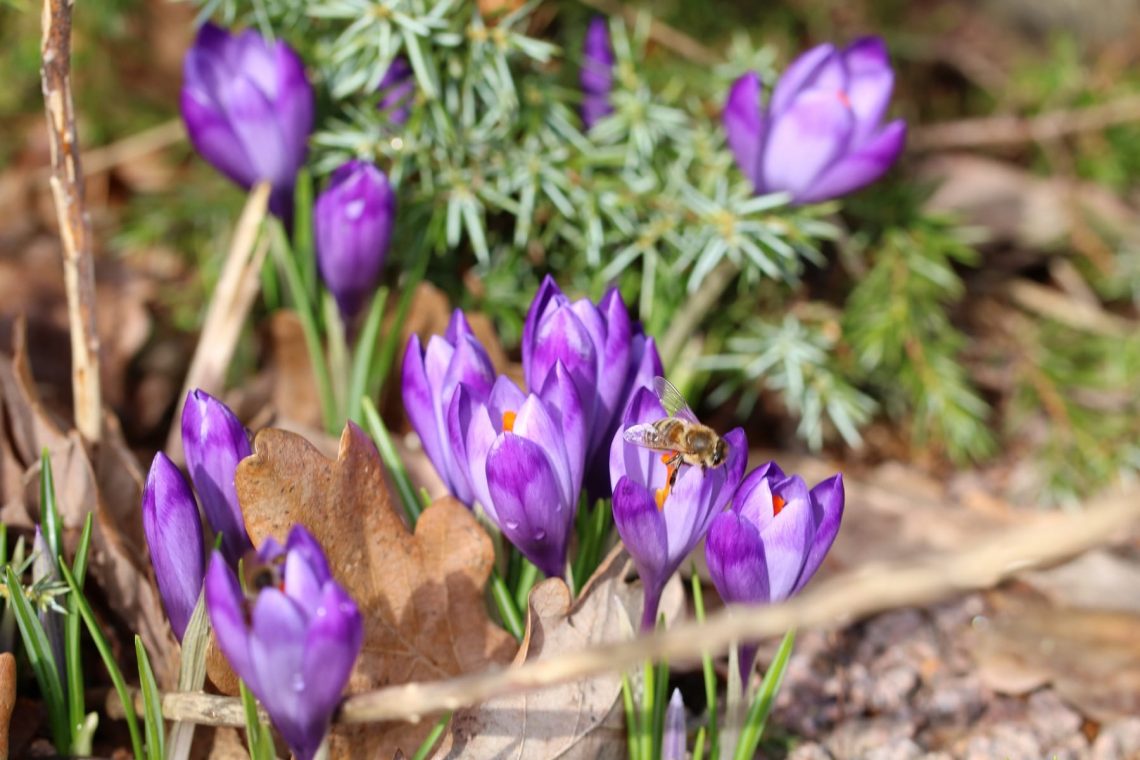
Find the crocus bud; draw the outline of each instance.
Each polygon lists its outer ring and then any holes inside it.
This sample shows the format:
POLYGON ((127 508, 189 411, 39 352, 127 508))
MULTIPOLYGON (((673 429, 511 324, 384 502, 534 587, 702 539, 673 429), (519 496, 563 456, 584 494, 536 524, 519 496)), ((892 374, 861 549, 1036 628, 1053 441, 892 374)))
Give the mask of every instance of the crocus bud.
POLYGON ((242 589, 233 570, 219 553, 214 552, 205 579, 206 605, 219 647, 235 672, 259 700, 297 760, 311 760, 320 746, 363 643, 363 620, 355 602, 333 578, 321 547, 301 525, 293 526, 284 549, 270 537, 256 554, 245 560, 279 571, 280 582, 260 589, 242 589))
POLYGON ((203 580, 203 533, 197 506, 189 486, 178 467, 160 451, 153 460, 144 488, 142 502, 143 527, 161 599, 175 635, 181 640, 199 597, 203 580))
POLYGON ((235 415, 225 404, 201 390, 195 389, 188 393, 184 406, 181 421, 183 446, 190 477, 200 499, 207 520, 214 532, 222 535, 222 552, 233 566, 251 546, 246 530, 235 486, 235 476, 238 463, 252 452, 247 432, 235 415))
POLYGON ((231 180, 246 189, 263 180, 271 183, 270 210, 288 222, 292 216, 294 178, 306 159, 308 138, 313 126, 314 96, 300 57, 284 42, 269 43, 251 29, 235 35, 209 22, 202 27, 184 60, 181 111, 191 142, 199 154, 231 180))
POLYGON ((588 441, 586 483, 591 498, 609 497, 609 449, 622 413, 636 388, 651 386, 653 377, 661 373, 661 363, 654 344, 642 335, 640 326, 632 321, 617 289, 611 287, 596 306, 585 298, 571 302, 549 275, 543 281, 528 311, 522 338, 522 362, 528 389, 542 389, 554 364, 561 363, 575 381, 587 419, 588 441))
POLYGON ((472 491, 466 462, 458 455, 449 440, 447 417, 457 387, 462 382, 475 401, 484 401, 496 378, 489 356, 473 333, 463 313, 457 309, 453 313, 445 335, 432 337, 424 351, 418 336, 413 335, 407 344, 402 371, 402 393, 406 412, 423 445, 425 453, 452 494, 463 503, 473 507, 476 498, 472 491))
POLYGON ((407 122, 410 114, 410 104, 415 92, 415 80, 412 69, 406 58, 401 56, 393 60, 383 77, 378 88, 381 98, 377 109, 387 113, 390 121, 395 125, 402 126, 407 122))
POLYGON ((579 74, 580 84, 583 94, 581 113, 584 125, 588 130, 598 121, 614 111, 609 99, 613 84, 613 71, 615 60, 606 19, 597 15, 591 20, 584 40, 582 62, 579 74))
POLYGON ((875 36, 859 39, 841 51, 828 44, 813 48, 796 59, 781 76, 766 106, 760 103, 760 77, 754 72, 746 73, 733 83, 722 117, 728 143, 742 172, 751 180, 758 194, 788 192, 796 204, 812 203, 838 197, 863 187, 881 177, 897 159, 905 144, 906 124, 901 118, 882 126, 893 88, 894 77, 884 42, 875 36))
MULTIPOLYGON (((721 466, 707 469, 682 464, 672 488, 667 487, 668 473, 660 452, 626 441, 620 433, 613 440, 610 457, 611 479, 614 485, 613 500, 614 522, 642 580, 645 597, 641 626, 644 631, 654 629, 660 596, 667 582, 686 557, 705 535, 715 516, 725 508, 743 475, 747 456, 747 442, 742 429, 736 428, 723 437, 729 449, 727 459, 721 466)), ((669 416, 653 391, 643 388, 637 391, 624 413, 621 429, 656 421, 669 416)))
POLYGON ((368 162, 353 160, 340 166, 333 174, 328 186, 317 199, 314 208, 313 223, 318 267, 323 281, 336 300, 341 313, 347 323, 354 317, 375 291, 387 252, 396 214, 396 198, 384 173, 368 162))
POLYGON ((685 708, 681 692, 675 688, 666 710, 664 730, 661 751, 661 760, 686 760, 686 739, 685 708))

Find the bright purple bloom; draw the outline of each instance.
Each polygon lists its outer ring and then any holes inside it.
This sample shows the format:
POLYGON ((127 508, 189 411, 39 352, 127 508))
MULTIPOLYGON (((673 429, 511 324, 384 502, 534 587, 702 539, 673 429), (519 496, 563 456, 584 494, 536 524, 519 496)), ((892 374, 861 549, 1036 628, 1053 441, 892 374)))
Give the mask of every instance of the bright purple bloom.
POLYGON ((882 125, 895 80, 884 41, 874 36, 857 40, 841 51, 828 44, 817 46, 798 57, 781 76, 766 106, 760 103, 761 85, 758 74, 750 72, 734 81, 722 115, 727 141, 742 172, 751 180, 758 194, 788 192, 796 204, 812 203, 838 197, 868 185, 883 175, 900 155, 906 139, 906 123, 901 119, 882 125))
POLYGON ((588 440, 586 485, 591 496, 601 498, 609 496, 609 448, 624 409, 636 388, 652 386, 653 377, 661 373, 661 362, 652 338, 645 338, 639 325, 632 321, 617 289, 611 287, 596 306, 585 298, 572 302, 564 295, 554 280, 548 275, 543 281, 529 309, 522 335, 522 360, 527 387, 532 390, 543 387, 553 367, 560 362, 569 373, 579 392, 587 422, 588 440))
POLYGON ((423 445, 425 452, 438 473, 455 497, 469 506, 474 504, 476 496, 472 491, 467 461, 450 446, 447 424, 447 415, 458 385, 463 383, 473 401, 484 401, 491 389, 495 375, 489 356, 473 333, 462 312, 456 309, 444 336, 432 336, 424 352, 418 336, 412 336, 407 344, 402 373, 402 392, 406 412, 423 445))
POLYGON ((322 548, 302 525, 293 526, 284 549, 270 537, 257 552, 257 561, 280 568, 282 583, 257 590, 240 588, 237 576, 219 553, 213 554, 205 580, 206 603, 219 647, 234 670, 260 702, 298 760, 311 760, 318 750, 362 646, 363 620, 355 602, 332 576, 322 548), (257 593, 252 602, 247 602, 246 593, 257 593))
POLYGON ((582 402, 572 378, 560 362, 555 364, 538 393, 524 394, 508 377, 499 376, 484 403, 464 384, 459 384, 450 407, 448 421, 450 445, 458 461, 466 462, 475 498, 514 546, 549 577, 561 577, 565 569, 569 542, 582 484, 587 431, 582 402))
POLYGON ((236 491, 235 476, 238 463, 252 452, 247 432, 233 412, 223 403, 202 390, 194 389, 188 393, 181 418, 183 448, 191 481, 201 501, 206 519, 213 531, 222 535, 222 552, 233 566, 251 547, 236 491))
POLYGON ((203 552, 203 534, 198 508, 190 488, 178 467, 160 451, 153 460, 144 488, 142 500, 143 527, 161 599, 175 635, 181 641, 201 591, 204 571, 203 552))
POLYGON ((732 509, 713 520, 706 546, 706 558, 712 579, 723 600, 728 603, 759 604, 782 601, 801 590, 816 572, 837 536, 844 507, 843 477, 838 474, 809 490, 800 476, 788 476, 774 463, 768 463, 750 473, 741 484, 733 499, 732 509))
POLYGON ((675 687, 666 710, 663 740, 661 750, 661 760, 683 760, 687 757, 686 742, 685 708, 680 690, 675 687))
POLYGON ((393 60, 382 79, 378 89, 382 96, 378 106, 379 110, 387 112, 390 121, 394 124, 401 126, 407 122, 410 114, 410 105, 415 92, 415 80, 412 69, 406 58, 401 56, 393 60))
POLYGON ((184 61, 181 110, 190 140, 200 155, 231 180, 246 189, 263 180, 271 182, 270 210, 287 222, 292 217, 294 178, 306 159, 308 139, 314 120, 314 95, 300 58, 285 42, 268 43, 252 28, 236 35, 208 22, 201 28, 184 61))
MULTIPOLYGON (((660 596, 667 581, 704 536, 713 520, 727 505, 743 475, 747 457, 747 441, 741 428, 735 428, 723 437, 728 446, 727 461, 720 467, 706 469, 682 465, 674 487, 667 494, 667 469, 659 452, 625 441, 621 434, 614 437, 610 457, 611 480, 614 484, 613 513, 616 527, 640 575, 645 591, 642 630, 651 630, 655 625, 660 596), (657 501, 664 497, 660 508, 657 501)), ((669 416, 652 390, 642 388, 637 391, 624 413, 621 429, 655 421, 669 416)))
POLYGON ((596 15, 590 22, 584 41, 582 65, 579 73, 580 83, 583 94, 581 113, 584 125, 588 130, 598 121, 613 112, 609 99, 613 86, 615 57, 613 51, 606 19, 596 15))
POLYGON ((314 202, 313 225, 318 266, 323 281, 336 300, 342 316, 348 321, 354 317, 375 291, 386 256, 396 215, 396 197, 385 174, 369 162, 351 160, 340 166, 333 174, 328 186, 314 202))

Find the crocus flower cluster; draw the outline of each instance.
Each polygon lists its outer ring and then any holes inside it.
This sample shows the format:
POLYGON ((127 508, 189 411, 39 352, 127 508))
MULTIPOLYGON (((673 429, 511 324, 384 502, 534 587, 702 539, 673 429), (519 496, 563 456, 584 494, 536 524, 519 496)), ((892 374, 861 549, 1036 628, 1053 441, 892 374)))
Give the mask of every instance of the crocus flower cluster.
POLYGON ((258 549, 256 562, 277 575, 279 581, 258 589, 241 587, 234 572, 220 552, 213 555, 205 579, 206 604, 219 648, 235 671, 262 704, 297 760, 311 760, 318 751, 363 643, 363 620, 354 601, 332 576, 322 548, 304 528, 294 525, 283 548, 271 537, 258 549))
MULTIPOLYGON (((160 451, 152 462, 143 493, 142 508, 143 526, 160 594, 174 633, 181 640, 201 591, 204 568, 203 529, 193 491, 178 467, 160 451)), ((191 479, 201 501, 207 522, 213 531, 221 536, 221 552, 233 565, 251 547, 238 502, 234 480, 237 464, 252 452, 246 431, 234 414, 221 402, 201 390, 192 390, 186 398, 182 418, 182 440, 191 479)))
POLYGON ((328 186, 317 199, 314 208, 313 225, 318 266, 323 282, 334 297, 344 320, 350 323, 376 288, 387 252, 396 213, 396 198, 385 174, 369 162, 354 160, 341 165, 333 174, 328 186))
POLYGON ((864 187, 882 176, 897 159, 905 143, 906 125, 901 119, 882 125, 895 81, 884 42, 880 38, 866 37, 839 51, 830 44, 820 45, 799 56, 780 77, 766 106, 760 102, 761 84, 757 72, 746 73, 733 83, 722 117, 728 142, 742 172, 751 180, 757 193, 788 192, 796 204, 812 203, 834 198, 864 187))
MULTIPOLYGON (((668 474, 660 453, 627 441, 620 434, 614 437, 610 453, 610 476, 614 485, 613 502, 614 522, 642 580, 645 595, 641 625, 643 630, 651 630, 655 625, 660 596, 667 582, 686 557, 705 535, 714 519, 727 506, 743 476, 747 457, 747 442, 742 429, 736 428, 723 436, 728 448, 727 461, 719 467, 703 470, 698 467, 682 466, 672 489, 666 492, 668 474), (659 500, 658 493, 669 495, 659 500)), ((623 417, 622 429, 659 420, 669 415, 654 392, 643 388, 636 392, 623 417)))
POLYGON ((589 129, 598 121, 611 113, 613 109, 610 100, 610 94, 613 87, 615 56, 612 48, 607 21, 604 17, 597 16, 592 19, 588 27, 583 46, 582 62, 579 74, 582 97, 581 114, 584 126, 589 129))
POLYGON ((445 335, 431 338, 425 351, 417 336, 409 340, 403 367, 404 405, 428 456, 451 492, 470 507, 478 503, 507 539, 547 575, 560 576, 565 567, 573 521, 584 482, 608 497, 608 451, 623 409, 634 388, 649 385, 662 366, 653 342, 633 323, 616 289, 609 291, 597 305, 585 299, 571 302, 548 277, 535 296, 524 326, 522 348, 526 393, 507 377, 496 378, 487 355, 460 312, 456 311, 445 335))
POLYGON ((270 209, 285 221, 291 220, 296 173, 306 159, 308 138, 314 124, 314 96, 300 57, 284 42, 269 43, 251 29, 236 35, 210 23, 202 27, 184 60, 184 77, 181 94, 181 112, 191 141, 198 153, 232 181, 247 189, 259 181, 269 181, 272 187, 270 209))

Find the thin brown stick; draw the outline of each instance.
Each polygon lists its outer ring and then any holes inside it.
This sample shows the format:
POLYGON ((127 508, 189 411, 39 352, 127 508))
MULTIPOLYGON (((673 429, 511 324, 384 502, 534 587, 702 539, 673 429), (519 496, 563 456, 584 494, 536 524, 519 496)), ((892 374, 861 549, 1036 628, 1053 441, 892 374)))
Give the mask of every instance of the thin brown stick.
MULTIPOLYGON (((968 591, 992 587, 1017 572, 1052 563, 1125 537, 1140 519, 1140 488, 1104 497, 1081 513, 1045 516, 1024 527, 998 532, 964 551, 938 554, 925 560, 874 564, 845 573, 784 604, 748 609, 727 609, 708 618, 705 623, 687 622, 665 632, 540 660, 510 669, 475 674, 444 681, 399 685, 349 697, 343 704, 338 720, 347 724, 397 720, 418 721, 431 714, 466 707, 506 694, 534 690, 636 666, 648 660, 666 658, 674 662, 696 660, 702 652, 724 652, 733 642, 779 635, 792 628, 835 627, 887 610, 926 604, 968 591)), ((169 719, 216 725, 242 726, 244 718, 238 699, 194 693, 170 693, 163 696, 163 714, 169 719)), ((121 713, 121 704, 107 705, 121 713)))
POLYGON ((259 236, 266 213, 270 187, 268 183, 262 182, 251 191, 237 224, 220 278, 215 288, 183 387, 165 449, 172 459, 179 462, 182 456, 180 424, 182 406, 188 391, 197 387, 214 394, 221 393, 225 376, 244 325, 260 287, 259 275, 267 255, 269 240, 268 235, 259 236))
POLYGON ((70 44, 72 3, 68 0, 44 0, 42 11, 41 76, 51 153, 51 188, 55 204, 63 250, 64 277, 67 296, 72 359, 72 382, 75 424, 82 436, 90 442, 100 439, 102 419, 99 367, 99 341, 96 324, 94 272, 91 229, 84 205, 84 188, 70 79, 70 44))
POLYGON ((670 367, 679 356, 687 341, 696 333, 698 328, 711 309, 718 304, 724 292, 740 272, 739 265, 728 259, 724 259, 707 275, 695 293, 683 304, 674 317, 659 344, 659 353, 665 367, 670 367))
POLYGON ((908 140, 908 149, 924 151, 1019 145, 1032 142, 1049 142, 1068 135, 1102 130, 1115 125, 1140 121, 1140 95, 1132 95, 1084 108, 1054 111, 1030 118, 1014 116, 1002 116, 967 119, 945 123, 920 126, 913 130, 908 140))

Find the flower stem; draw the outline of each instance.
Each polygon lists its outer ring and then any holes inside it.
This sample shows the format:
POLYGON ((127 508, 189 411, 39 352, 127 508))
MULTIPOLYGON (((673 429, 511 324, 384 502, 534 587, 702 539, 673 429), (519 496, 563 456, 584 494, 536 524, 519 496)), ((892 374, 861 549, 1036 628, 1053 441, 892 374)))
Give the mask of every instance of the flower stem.
POLYGON ((493 597, 503 623, 509 632, 521 641, 524 634, 523 622, 519 611, 515 604, 514 599, 501 575, 497 569, 493 569, 491 577, 491 588, 493 597))
POLYGON ((347 403, 347 418, 359 424, 362 423, 362 399, 367 390, 369 374, 375 352, 379 331, 389 290, 385 287, 378 290, 373 298, 362 329, 354 347, 347 403))
POLYGON ((410 527, 414 527, 422 511, 421 502, 413 487, 406 469, 396 450, 390 435, 371 398, 362 398, 363 414, 367 427, 396 486, 410 523, 410 527))

